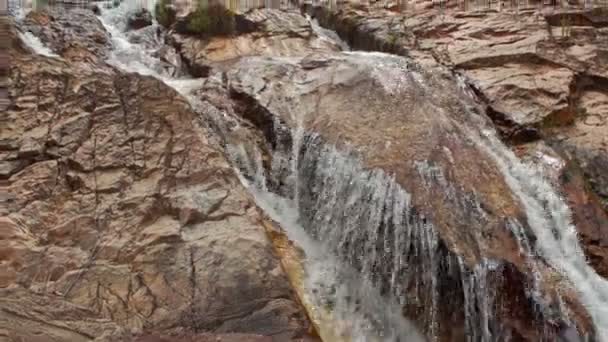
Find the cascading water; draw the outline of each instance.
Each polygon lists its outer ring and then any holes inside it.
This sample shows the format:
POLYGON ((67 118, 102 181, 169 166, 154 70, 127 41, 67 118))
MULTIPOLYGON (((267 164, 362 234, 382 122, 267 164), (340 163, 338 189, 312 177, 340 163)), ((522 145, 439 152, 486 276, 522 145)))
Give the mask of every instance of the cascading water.
MULTIPOLYGON (((291 159, 295 181, 288 183, 298 188, 282 193, 294 193, 302 226, 343 260, 347 262, 385 296, 401 299, 400 304, 420 303, 428 337, 436 339, 438 289, 438 271, 452 270, 452 264, 457 264, 463 299, 467 340, 486 341, 509 340, 511 332, 502 328, 494 315, 496 296, 489 273, 500 274, 501 262, 483 259, 471 270, 458 256, 455 261, 451 256, 440 255, 436 230, 428 219, 414 211, 409 204, 409 194, 388 175, 381 171, 364 169, 356 153, 350 153, 348 147, 341 147, 341 151, 324 143, 322 138, 301 128, 303 117, 291 118, 294 128, 275 127, 276 131, 292 131, 292 156, 281 155, 282 151, 274 151, 279 159, 291 159), (407 292, 418 295, 407 298, 407 292)), ((608 303, 605 290, 606 282, 588 266, 570 221, 568 207, 542 175, 526 166, 497 138, 496 134, 484 120, 467 119, 466 127, 460 128, 468 132, 470 141, 495 161, 516 198, 521 202, 526 212, 531 233, 513 217, 507 224, 527 261, 530 271, 530 285, 525 290, 529 299, 537 306, 538 314, 549 320, 558 319, 570 324, 568 309, 557 294, 556 305, 542 295, 542 277, 536 265, 544 259, 573 283, 596 326, 596 338, 604 342, 608 303), (534 244, 528 238, 529 234, 537 236, 534 244)), ((376 53, 355 52, 347 54, 358 61, 375 69, 378 64, 401 65, 402 71, 395 73, 382 72, 374 76, 389 94, 394 87, 408 86, 411 79, 422 88, 433 85, 425 85, 421 74, 408 71, 404 58, 376 53)), ((458 198, 453 188, 442 175, 441 170, 423 161, 413 161, 424 183, 430 186, 435 183, 445 191, 446 196, 460 203, 460 207, 476 209, 483 218, 484 212, 474 193, 468 198, 458 198)), ((540 336, 554 336, 547 332, 539 331, 540 336)), ((280 174, 283 170, 270 170, 270 174, 280 174)), ((557 333, 567 334, 573 329, 569 328, 557 333)))
POLYGON ((58 55, 54 53, 41 42, 39 38, 33 35, 32 33, 28 32, 23 33, 19 32, 19 35, 22 41, 37 54, 49 57, 58 57, 58 55))
MULTIPOLYGON (((552 186, 540 167, 522 162, 513 152, 502 143, 493 129, 481 129, 477 131, 468 130, 469 135, 473 142, 496 162, 509 186, 526 210, 528 224, 536 238, 534 247, 524 235, 520 223, 512 222, 514 228, 525 253, 530 255, 533 249, 554 268, 572 282, 583 304, 592 317, 596 330, 596 338, 600 341, 608 341, 608 281, 597 274, 593 268, 588 264, 584 253, 578 239, 576 228, 573 224, 570 209, 564 200, 552 186)), ((459 78, 459 83, 463 92, 463 97, 473 98, 473 94, 468 89, 463 78, 459 78)))
MULTIPOLYGON (((228 153, 259 206, 281 225, 306 254, 307 294, 316 305, 331 309, 340 334, 354 341, 423 341, 415 329, 401 314, 401 306, 406 303, 418 303, 423 309, 419 312, 428 324, 427 334, 433 341, 436 337, 438 272, 457 273, 464 300, 465 327, 469 341, 490 341, 498 339, 497 328, 492 325, 493 292, 488 283, 487 274, 501 266, 493 260, 484 260, 471 270, 462 259, 442 255, 436 231, 431 221, 412 208, 410 194, 389 175, 379 170, 364 170, 356 154, 338 150, 323 143, 319 136, 305 132, 302 116, 291 131, 293 147, 290 155, 276 157, 290 162, 275 164, 275 168, 289 167, 293 198, 283 198, 269 191, 260 151, 254 148, 252 153, 239 144, 226 146, 228 153)), ((513 219, 509 225, 523 252, 534 265, 537 253, 572 282, 595 323, 598 337, 602 341, 608 340, 608 283, 594 272, 587 264, 571 221, 568 206, 538 171, 520 161, 497 137, 495 132, 479 126, 469 130, 471 140, 497 163, 509 186, 526 210, 528 224, 536 238, 535 243, 529 242, 521 224, 513 219)), ((126 15, 133 5, 126 1, 116 8, 103 10, 102 23, 111 34, 114 48, 109 62, 128 71, 158 77, 187 97, 195 108, 201 105, 190 91, 200 86, 201 80, 173 77, 166 64, 155 56, 161 44, 156 24, 132 33, 125 32, 126 15)), ((429 182, 442 182, 440 170, 419 162, 420 177, 429 182)), ((54 54, 26 32, 21 38, 37 53, 49 56, 54 54)), ((314 24, 316 33, 332 39, 336 38, 314 24)), ((152 9, 155 1, 147 1, 144 6, 152 9)), ((408 75, 400 75, 391 75, 396 81, 408 75)), ((355 52, 361 56, 373 53, 355 52)))
POLYGON ((572 223, 570 210, 564 200, 556 192, 542 174, 532 165, 527 165, 523 163, 508 149, 503 145, 492 131, 483 131, 479 137, 475 136, 473 140, 491 156, 492 156, 501 169, 507 183, 526 209, 528 223, 536 236, 536 248, 541 252, 541 256, 545 259, 556 269, 570 280, 578 291, 579 297, 592 317, 596 327, 597 338, 601 341, 608 341, 608 281, 600 276, 588 265, 583 251, 578 241, 576 230, 572 223))
MULTIPOLYGON (((50 57, 58 57, 58 55, 54 53, 47 47, 41 42, 41 40, 30 32, 23 32, 19 31, 18 34, 21 40, 36 54, 45 56, 50 57)), ((20 3, 13 3, 9 2, 9 12, 17 22, 20 22, 27 14, 30 8, 26 8, 22 7, 20 3)))
MULTIPOLYGON (((360 272, 345 264, 324 244, 313 238, 302 225, 299 211, 293 201, 264 190, 254 184, 263 184, 266 180, 257 178, 249 188, 254 196, 258 205, 284 228, 291 239, 305 251, 306 257, 305 269, 307 274, 306 284, 308 300, 319 307, 330 308, 335 325, 336 335, 350 341, 423 341, 416 328, 401 315, 398 304, 384 298, 379 292, 377 287, 367 278, 360 278, 360 272)), ((244 153, 245 149, 235 149, 236 153, 231 157, 241 165, 250 165, 256 163, 247 161, 252 155, 244 153)), ((250 181, 243 178, 243 183, 249 185, 250 181)), ((255 172, 259 176, 263 174, 255 172)))
MULTIPOLYGON (((320 307, 331 307, 332 318, 335 323, 335 334, 345 339, 353 341, 387 341, 415 342, 424 340, 413 325, 403 317, 399 305, 382 296, 372 282, 360 277, 358 272, 335 257, 326 246, 312 239, 300 223, 300 215, 295 201, 275 195, 266 189, 266 181, 261 159, 261 153, 256 149, 249 154, 243 146, 228 144, 226 149, 234 164, 242 169, 245 174, 252 175, 252 180, 248 181, 242 178, 243 182, 250 190, 254 196, 258 205, 285 229, 290 239, 303 249, 307 257, 305 264, 307 293, 309 301, 320 307)), ((137 33, 125 33, 126 12, 131 9, 122 5, 117 8, 103 11, 102 20, 107 30, 111 33, 114 49, 109 62, 125 70, 160 78, 187 98, 195 108, 201 105, 191 91, 201 84, 201 80, 182 78, 175 78, 166 73, 162 62, 153 56, 160 43, 154 34, 148 34, 144 44, 133 44, 129 36, 137 33)), ((300 137, 300 142, 303 137, 303 131, 294 132, 294 137, 300 137)), ((157 29, 153 26, 145 29, 152 33, 157 29)), ((298 169, 298 165, 292 163, 290 167, 294 171, 298 169)))

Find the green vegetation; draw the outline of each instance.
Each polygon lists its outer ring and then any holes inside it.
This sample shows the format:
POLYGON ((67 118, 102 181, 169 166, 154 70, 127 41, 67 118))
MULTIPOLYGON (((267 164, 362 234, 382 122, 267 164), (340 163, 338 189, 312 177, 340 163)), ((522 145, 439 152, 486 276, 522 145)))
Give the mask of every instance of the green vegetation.
POLYGON ((163 26, 167 28, 172 25, 175 20, 175 14, 173 10, 170 6, 171 6, 171 0, 159 0, 155 6, 155 16, 158 23, 163 26))
POLYGON ((39 10, 43 9, 48 6, 48 0, 36 0, 32 3, 34 4, 33 9, 35 10, 39 10))
POLYGON ((190 32, 203 35, 212 36, 230 35, 235 32, 236 28, 234 13, 222 5, 218 3, 207 5, 205 0, 199 0, 196 10, 188 17, 187 27, 190 32))

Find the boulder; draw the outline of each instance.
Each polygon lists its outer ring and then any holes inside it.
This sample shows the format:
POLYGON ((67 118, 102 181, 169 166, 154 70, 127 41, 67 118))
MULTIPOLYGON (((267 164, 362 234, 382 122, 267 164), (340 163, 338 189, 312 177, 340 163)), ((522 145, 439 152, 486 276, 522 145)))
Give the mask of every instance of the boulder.
POLYGON ((152 25, 153 18, 151 13, 147 9, 143 8, 142 9, 128 14, 127 21, 127 28, 131 30, 136 30, 152 25))

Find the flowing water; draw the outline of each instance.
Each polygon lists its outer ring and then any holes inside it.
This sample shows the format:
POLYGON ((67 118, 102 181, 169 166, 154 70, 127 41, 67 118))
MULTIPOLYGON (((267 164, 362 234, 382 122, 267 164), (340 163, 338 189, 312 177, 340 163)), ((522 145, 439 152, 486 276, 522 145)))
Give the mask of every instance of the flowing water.
POLYGON ((579 243, 576 229, 572 223, 571 212, 566 203, 535 166, 522 163, 514 154, 501 143, 494 132, 486 131, 481 133, 481 138, 474 138, 485 151, 493 158, 501 169, 508 185, 526 209, 528 223, 535 235, 540 253, 551 265, 573 283, 583 304, 591 315, 596 326, 598 340, 603 341, 608 341, 608 281, 597 274, 593 268, 588 265, 585 255, 579 243))
MULTIPOLYGON (((305 264, 306 277, 305 284, 310 302, 317 306, 330 309, 336 335, 352 341, 404 341, 416 342, 424 340, 410 322, 404 318, 398 304, 382 296, 374 285, 365 278, 361 278, 358 272, 334 256, 329 247, 311 238, 300 222, 300 215, 296 201, 273 194, 266 189, 266 181, 259 153, 247 153, 243 146, 230 146, 226 147, 235 164, 244 165, 246 173, 255 175, 251 181, 241 178, 253 195, 257 204, 285 229, 290 239, 303 249, 307 257, 305 264)), ((130 35, 142 33, 125 31, 126 12, 130 9, 121 7, 103 12, 102 19, 104 25, 112 35, 114 49, 109 62, 125 70, 158 77, 188 98, 195 107, 201 106, 198 100, 190 91, 201 85, 201 80, 184 78, 180 79, 168 76, 162 63, 152 55, 160 46, 160 41, 152 34, 147 35, 147 39, 139 39, 145 44, 133 44, 130 35)), ((154 26, 144 29, 155 33, 154 26)), ((335 40, 336 36, 323 36, 327 39, 335 40)), ((292 169, 297 170, 298 166, 291 163, 292 169)), ((324 31, 315 24, 315 30, 324 31)), ((303 136, 296 131, 293 136, 303 136)), ((344 46, 343 42, 337 41, 337 44, 344 46)))
MULTIPOLYGON (((274 170, 264 170, 260 151, 236 144, 227 146, 228 153, 259 206, 283 227, 289 236, 306 254, 306 294, 315 305, 330 309, 338 333, 353 341, 420 341, 424 340, 410 322, 402 317, 401 305, 416 302, 423 310, 419 313, 427 324, 426 335, 433 341, 436 336, 439 272, 456 273, 464 300, 465 327, 469 341, 491 341, 499 339, 499 329, 493 319, 493 292, 487 278, 488 273, 500 267, 496 261, 484 259, 471 270, 461 258, 443 255, 440 251, 437 232, 431 221, 412 207, 410 194, 389 175, 380 170, 365 170, 355 154, 326 145, 315 134, 305 133, 301 120, 291 132, 293 144, 291 155, 276 156, 286 162, 274 167, 287 168, 292 180, 290 198, 282 197, 268 190, 267 185, 274 170)), ((570 280, 575 287, 581 300, 593 318, 600 341, 608 341, 608 283, 587 264, 572 223, 568 206, 542 174, 532 166, 524 164, 498 139, 494 130, 480 126, 469 130, 470 139, 498 165, 508 185, 526 210, 528 225, 536 237, 535 243, 530 242, 521 223, 513 219, 509 224, 520 245, 523 254, 529 256, 532 266, 536 262, 537 254, 570 280)), ((202 105, 191 91, 200 87, 202 80, 173 77, 166 63, 155 57, 162 44, 156 25, 133 32, 125 32, 126 15, 133 5, 126 1, 117 8, 103 10, 102 23, 112 35, 113 49, 109 63, 128 71, 158 77, 188 98, 196 109, 202 105)), ((423 163, 417 166, 421 177, 429 182, 441 182, 441 171, 423 163)), ((37 53, 49 56, 55 55, 28 32, 20 37, 37 53)), ((319 36, 336 41, 335 33, 322 29, 313 21, 313 28, 319 36)), ((385 82, 399 82, 409 71, 403 70, 403 74, 390 75, 385 82)), ((371 64, 378 54, 355 52, 360 59, 369 56, 371 64)), ((386 56, 387 61, 401 63, 401 57, 386 56)), ((142 5, 151 9, 155 1, 147 1, 142 5)))

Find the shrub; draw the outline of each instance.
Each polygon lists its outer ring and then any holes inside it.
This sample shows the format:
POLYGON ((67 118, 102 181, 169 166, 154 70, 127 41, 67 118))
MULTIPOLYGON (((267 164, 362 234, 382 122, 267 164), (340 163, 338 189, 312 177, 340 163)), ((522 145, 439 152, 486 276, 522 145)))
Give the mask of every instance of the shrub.
POLYGON ((215 36, 230 35, 235 32, 235 20, 234 13, 222 5, 217 3, 204 6, 203 1, 199 1, 196 10, 189 16, 187 24, 188 31, 195 34, 199 34, 207 36, 215 36))
POLYGON ((155 17, 158 23, 163 26, 167 28, 171 26, 175 20, 175 14, 173 10, 170 5, 172 0, 159 0, 155 6, 155 17))

